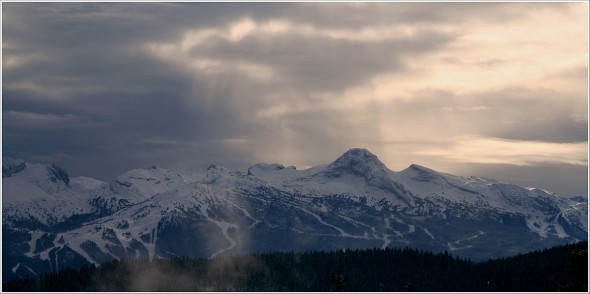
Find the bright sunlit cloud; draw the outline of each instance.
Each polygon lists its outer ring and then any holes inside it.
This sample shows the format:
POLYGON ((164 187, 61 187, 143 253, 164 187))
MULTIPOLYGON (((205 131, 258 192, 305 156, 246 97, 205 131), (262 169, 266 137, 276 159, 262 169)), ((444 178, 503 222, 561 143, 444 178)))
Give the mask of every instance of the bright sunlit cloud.
POLYGON ((588 150, 588 142, 566 143, 557 143, 534 141, 510 140, 495 138, 489 138, 474 136, 463 136, 453 139, 451 148, 434 148, 415 151, 414 153, 419 155, 434 156, 440 159, 450 161, 494 164, 537 165, 550 163, 567 164, 585 166, 588 164, 587 150, 588 150))

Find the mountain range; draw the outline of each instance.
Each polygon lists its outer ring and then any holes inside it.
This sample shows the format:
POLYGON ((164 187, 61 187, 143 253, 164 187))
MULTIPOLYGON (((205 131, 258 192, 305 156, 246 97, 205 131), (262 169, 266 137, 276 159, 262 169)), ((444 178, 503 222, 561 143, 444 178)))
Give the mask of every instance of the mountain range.
POLYGON ((463 177, 440 172, 418 165, 412 165, 399 172, 390 171, 374 154, 365 149, 351 149, 329 164, 302 170, 277 164, 255 164, 246 171, 233 171, 214 165, 195 173, 181 173, 154 166, 131 170, 108 182, 85 177, 70 177, 66 170, 56 165, 37 164, 3 157, 2 176, 2 264, 4 281, 91 263, 97 264, 114 259, 145 258, 205 257, 252 252, 295 251, 398 247, 409 247, 437 252, 446 251, 456 256, 482 261, 491 258, 503 257, 588 239, 588 203, 585 197, 562 197, 542 189, 528 188, 473 176, 463 177))

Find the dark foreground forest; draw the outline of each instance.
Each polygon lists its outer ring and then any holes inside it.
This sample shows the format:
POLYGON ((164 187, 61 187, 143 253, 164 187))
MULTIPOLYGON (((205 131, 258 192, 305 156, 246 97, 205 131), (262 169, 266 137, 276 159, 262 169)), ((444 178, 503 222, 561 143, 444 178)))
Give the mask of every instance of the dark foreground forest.
POLYGON ((525 291, 529 292, 556 291, 587 291, 588 269, 587 256, 588 242, 575 243, 512 257, 477 263, 454 257, 446 252, 437 254, 410 249, 381 249, 328 252, 251 254, 240 256, 222 256, 211 259, 134 260, 108 262, 98 267, 92 265, 48 274, 39 279, 30 278, 3 283, 3 291, 233 291, 426 291, 491 291, 525 291))

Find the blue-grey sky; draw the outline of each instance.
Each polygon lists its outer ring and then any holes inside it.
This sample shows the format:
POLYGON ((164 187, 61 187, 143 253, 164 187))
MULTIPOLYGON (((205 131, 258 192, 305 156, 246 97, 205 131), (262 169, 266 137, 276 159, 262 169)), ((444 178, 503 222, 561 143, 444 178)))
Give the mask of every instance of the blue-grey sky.
POLYGON ((83 3, 2 3, 2 155, 38 162, 55 162, 72 173, 108 180, 132 168, 154 165, 182 171, 198 170, 212 163, 240 171, 257 162, 278 163, 302 168, 331 162, 349 148, 363 147, 372 151, 392 170, 401 170, 414 163, 452 174, 483 176, 522 185, 544 188, 565 196, 588 195, 588 3, 83 3))

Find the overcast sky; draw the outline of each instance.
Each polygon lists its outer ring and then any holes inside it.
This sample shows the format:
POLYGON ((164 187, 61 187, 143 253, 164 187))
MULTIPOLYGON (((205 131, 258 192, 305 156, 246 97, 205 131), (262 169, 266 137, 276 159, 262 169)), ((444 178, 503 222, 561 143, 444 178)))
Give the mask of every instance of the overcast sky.
POLYGON ((349 148, 364 147, 376 154, 391 170, 399 171, 414 163, 457 175, 476 175, 550 190, 565 196, 588 195, 588 3, 124 3, 2 3, 2 154, 35 162, 55 162, 74 174, 109 180, 130 169, 155 165, 174 170, 195 171, 214 163, 237 171, 258 162, 279 163, 303 168, 331 162, 349 148))

